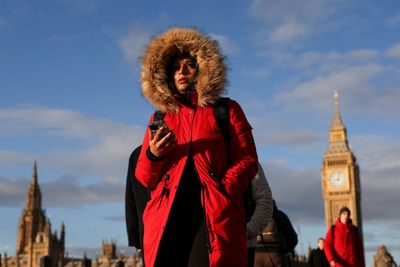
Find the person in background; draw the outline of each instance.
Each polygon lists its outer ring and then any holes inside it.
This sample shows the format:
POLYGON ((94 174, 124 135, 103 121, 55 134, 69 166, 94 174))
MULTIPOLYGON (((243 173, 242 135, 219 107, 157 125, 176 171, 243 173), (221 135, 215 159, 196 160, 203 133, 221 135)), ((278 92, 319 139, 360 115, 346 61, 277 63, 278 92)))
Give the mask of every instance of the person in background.
POLYGON ((375 255, 374 256, 374 262, 373 267, 397 267, 397 265, 392 256, 384 245, 380 245, 382 246, 379 246, 377 251, 375 255))
POLYGON ((229 266, 242 267, 247 266, 247 246, 245 218, 245 211, 242 196, 258 171, 258 158, 251 128, 240 106, 235 100, 228 99, 229 113, 229 150, 215 118, 213 106, 217 103, 226 87, 226 80, 227 69, 217 41, 195 29, 181 28, 172 28, 151 40, 143 56, 141 77, 142 93, 164 116, 154 127, 154 114, 148 122, 154 128, 146 131, 135 174, 136 178, 150 190, 150 199, 143 213, 144 233, 144 261, 147 267, 160 266, 188 267, 192 248, 198 232, 206 232, 209 266, 229 266))
POLYGON ((256 249, 254 267, 283 267, 290 266, 291 261, 290 256, 298 242, 298 238, 290 220, 286 213, 279 209, 276 204, 275 200, 273 200, 273 214, 271 222, 267 224, 262 233, 257 236, 257 241, 259 245, 256 249))
POLYGON ((312 250, 308 260, 308 265, 311 267, 329 267, 329 264, 326 258, 324 251, 324 238, 319 238, 317 242, 317 248, 312 250))
POLYGON ((363 248, 361 234, 357 226, 352 224, 350 209, 346 207, 342 207, 340 210, 339 215, 334 225, 329 228, 326 235, 324 247, 325 254, 331 267, 364 267, 365 265, 363 248))
POLYGON ((251 182, 251 192, 253 200, 255 204, 254 212, 250 220, 246 225, 246 229, 248 241, 248 266, 254 266, 255 248, 257 247, 257 243, 256 238, 258 234, 262 232, 266 225, 272 221, 273 206, 272 193, 262 167, 259 163, 258 172, 255 178, 251 182))

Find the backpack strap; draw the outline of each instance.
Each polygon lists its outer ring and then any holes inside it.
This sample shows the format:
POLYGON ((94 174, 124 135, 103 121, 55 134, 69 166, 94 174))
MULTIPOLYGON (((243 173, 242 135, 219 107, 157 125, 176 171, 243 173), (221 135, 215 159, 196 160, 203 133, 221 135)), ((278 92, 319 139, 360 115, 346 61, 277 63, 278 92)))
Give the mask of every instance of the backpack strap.
MULTIPOLYGON (((228 162, 231 162, 230 152, 231 152, 230 146, 231 142, 230 126, 229 105, 230 98, 226 97, 219 97, 213 107, 213 113, 219 128, 223 135, 226 148, 225 152, 226 151, 228 162)), ((246 190, 242 195, 242 199, 245 207, 246 222, 249 222, 255 210, 256 204, 252 196, 252 189, 250 182, 246 190)))
POLYGON ((228 104, 229 98, 227 97, 220 97, 215 104, 213 108, 214 115, 218 125, 219 126, 221 130, 225 140, 228 144, 231 138, 229 130, 230 126, 229 110, 229 106, 228 104))
POLYGON ((213 110, 214 116, 219 127, 223 135, 226 147, 226 151, 229 163, 230 161, 230 141, 231 143, 230 126, 229 108, 228 101, 231 100, 227 97, 220 97, 216 102, 213 107, 213 110))

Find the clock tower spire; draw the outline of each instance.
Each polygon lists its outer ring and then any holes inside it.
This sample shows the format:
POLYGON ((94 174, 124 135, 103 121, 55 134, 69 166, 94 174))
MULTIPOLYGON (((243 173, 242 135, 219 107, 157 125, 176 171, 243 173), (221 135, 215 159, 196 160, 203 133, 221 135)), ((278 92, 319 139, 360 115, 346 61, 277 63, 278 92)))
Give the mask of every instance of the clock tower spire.
POLYGON ((340 142, 344 142, 347 146, 347 132, 340 114, 339 107, 339 95, 338 91, 335 91, 334 94, 335 109, 335 113, 332 122, 330 132, 330 143, 340 142))
POLYGON ((329 135, 329 144, 323 158, 321 173, 322 192, 324 203, 326 226, 327 228, 334 224, 339 215, 339 210, 345 206, 349 208, 351 212, 351 217, 354 225, 358 226, 360 231, 362 231, 361 202, 361 196, 360 177, 359 167, 356 158, 353 154, 348 144, 347 132, 340 114, 339 105, 339 94, 335 90, 334 97, 335 111, 332 122, 329 135))

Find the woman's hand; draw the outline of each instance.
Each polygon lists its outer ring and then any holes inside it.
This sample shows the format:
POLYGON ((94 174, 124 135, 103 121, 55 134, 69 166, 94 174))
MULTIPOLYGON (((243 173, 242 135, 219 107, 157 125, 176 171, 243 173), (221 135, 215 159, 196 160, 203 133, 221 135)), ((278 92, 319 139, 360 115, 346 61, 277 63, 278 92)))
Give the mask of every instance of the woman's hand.
POLYGON ((158 129, 156 133, 152 133, 150 130, 149 137, 149 145, 150 151, 154 156, 158 157, 162 157, 168 153, 176 144, 176 141, 174 133, 170 130, 164 127, 162 127, 158 129))

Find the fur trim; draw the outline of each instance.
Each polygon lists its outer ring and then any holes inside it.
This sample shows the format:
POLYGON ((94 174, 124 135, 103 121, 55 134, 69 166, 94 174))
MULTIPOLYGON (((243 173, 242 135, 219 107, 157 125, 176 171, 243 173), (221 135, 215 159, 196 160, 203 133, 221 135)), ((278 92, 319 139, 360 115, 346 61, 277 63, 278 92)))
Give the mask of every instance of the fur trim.
POLYGON ((164 112, 176 112, 180 109, 173 93, 168 86, 167 65, 176 53, 188 52, 192 57, 196 58, 199 70, 195 86, 198 96, 198 106, 203 107, 210 104, 214 104, 226 88, 227 82, 226 76, 227 70, 224 60, 224 56, 221 54, 218 42, 195 29, 181 28, 172 28, 151 40, 147 47, 142 60, 142 69, 141 73, 142 93, 156 108, 164 112))

